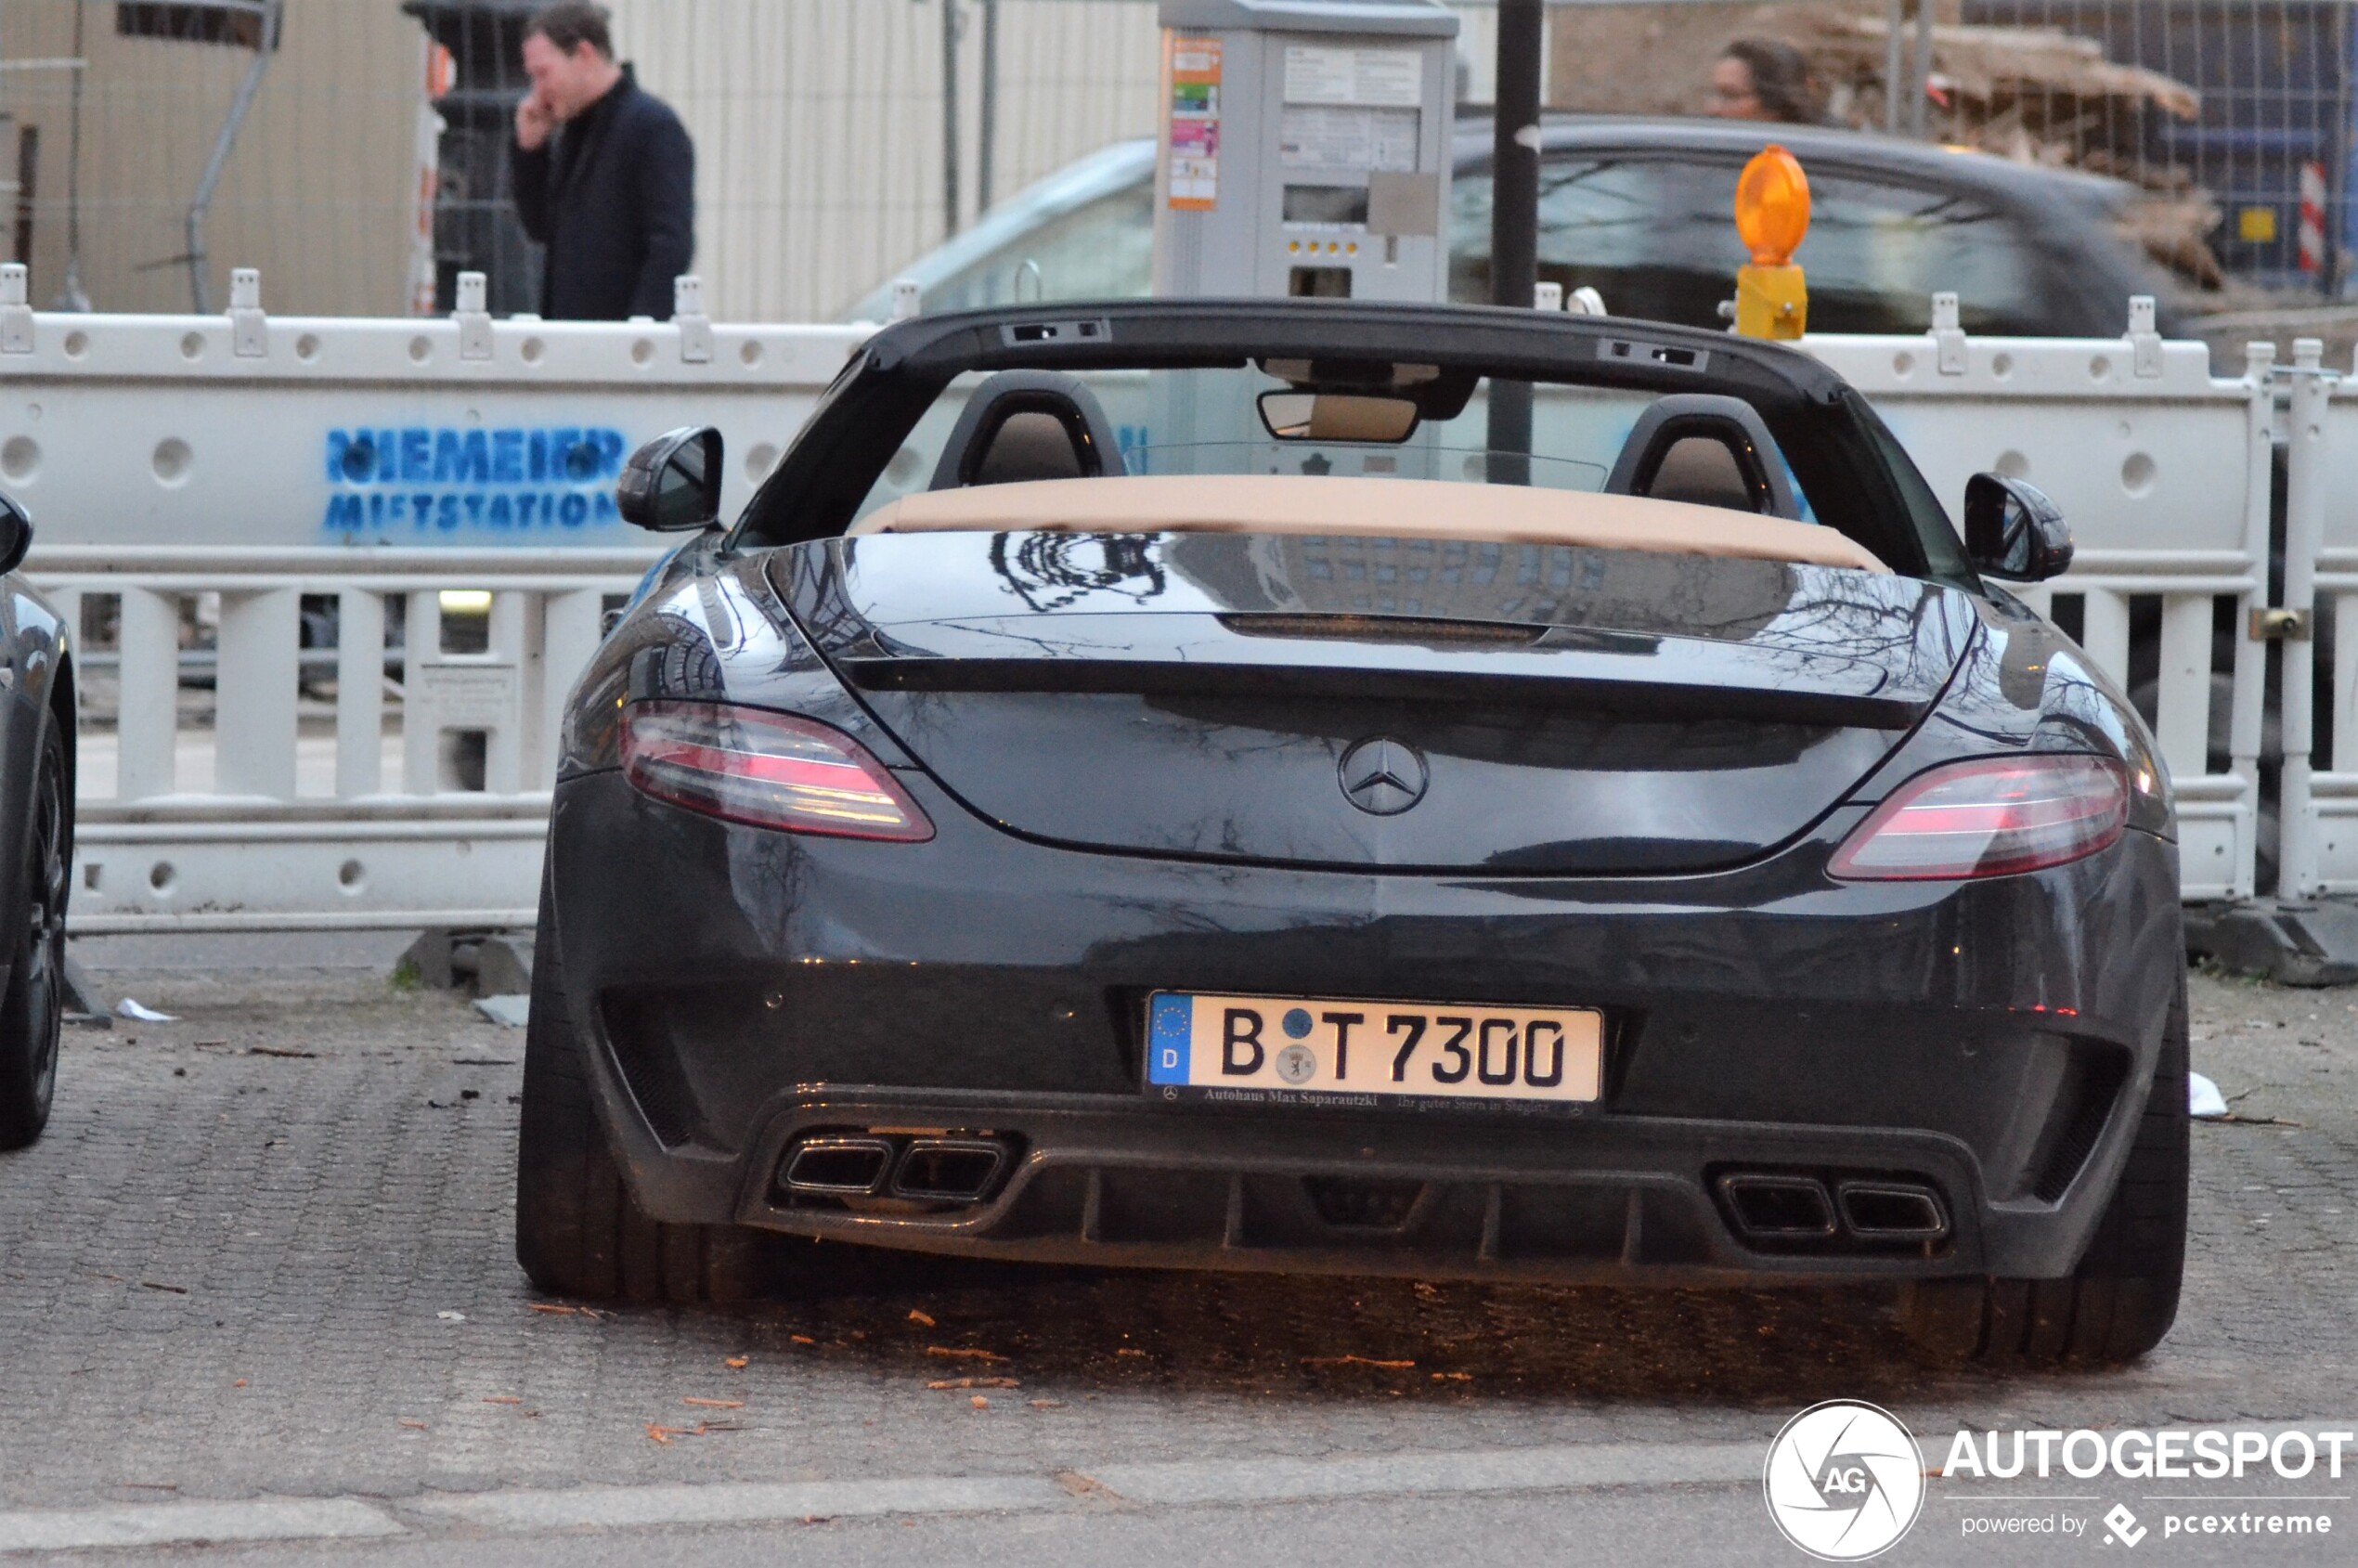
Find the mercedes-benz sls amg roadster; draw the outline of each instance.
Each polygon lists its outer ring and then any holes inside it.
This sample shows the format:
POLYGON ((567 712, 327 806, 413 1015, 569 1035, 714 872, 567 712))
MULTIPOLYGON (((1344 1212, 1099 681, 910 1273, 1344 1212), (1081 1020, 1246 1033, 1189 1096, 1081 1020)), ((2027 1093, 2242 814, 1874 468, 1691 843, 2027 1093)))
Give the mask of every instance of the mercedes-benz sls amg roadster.
POLYGON ((569 699, 550 840, 523 1093, 517 1251, 537 1286, 579 1297, 696 1300, 750 1290, 799 1238, 986 1258, 1097 1264, 1694 1286, 1849 1282, 1890 1291, 1911 1333, 1955 1356, 2118 1362, 2156 1344, 2175 1314, 2186 1226, 2184 978, 2171 796, 2147 730, 2105 673, 2002 588, 2068 565, 2070 535, 2043 495, 1994 474, 1966 487, 1960 528, 1862 397, 1801 352, 1662 325, 1496 310, 1300 302, 1156 302, 923 317, 881 331, 852 360, 739 518, 719 521, 719 436, 684 429, 641 448, 620 481, 624 516, 694 535, 651 574, 569 699))

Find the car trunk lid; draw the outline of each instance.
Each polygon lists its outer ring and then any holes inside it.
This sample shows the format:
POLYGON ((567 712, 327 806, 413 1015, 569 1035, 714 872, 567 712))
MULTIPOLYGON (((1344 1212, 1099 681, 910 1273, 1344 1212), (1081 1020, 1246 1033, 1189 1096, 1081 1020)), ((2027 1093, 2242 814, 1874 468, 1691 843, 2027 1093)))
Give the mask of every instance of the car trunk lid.
POLYGON ((1019 835, 1075 848, 1333 869, 1587 875, 1699 871, 1743 863, 1802 834, 1895 747, 1934 702, 1973 633, 1971 609, 1955 591, 1907 577, 1746 560, 1546 546, 1314 536, 931 534, 823 541, 781 551, 771 573, 806 633, 907 753, 974 811, 1019 835))

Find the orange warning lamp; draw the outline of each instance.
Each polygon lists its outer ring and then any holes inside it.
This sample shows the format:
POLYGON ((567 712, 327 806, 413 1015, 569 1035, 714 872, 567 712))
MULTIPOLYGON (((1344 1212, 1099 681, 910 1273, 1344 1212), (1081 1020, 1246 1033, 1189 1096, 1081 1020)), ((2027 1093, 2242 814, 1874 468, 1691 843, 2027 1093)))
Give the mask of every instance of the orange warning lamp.
POLYGON ((1781 146, 1770 145, 1748 162, 1739 179, 1733 208, 1737 228, 1756 265, 1769 266, 1786 266, 1806 236, 1811 216, 1809 189, 1806 175, 1797 159, 1781 146))
POLYGON ((1781 146, 1770 145, 1747 163, 1737 185, 1733 210, 1739 236, 1751 256, 1751 264, 1738 269, 1735 330, 1742 336, 1789 341, 1804 336, 1807 296, 1803 271, 1790 260, 1807 235, 1810 218, 1810 200, 1807 176, 1797 159, 1781 146))

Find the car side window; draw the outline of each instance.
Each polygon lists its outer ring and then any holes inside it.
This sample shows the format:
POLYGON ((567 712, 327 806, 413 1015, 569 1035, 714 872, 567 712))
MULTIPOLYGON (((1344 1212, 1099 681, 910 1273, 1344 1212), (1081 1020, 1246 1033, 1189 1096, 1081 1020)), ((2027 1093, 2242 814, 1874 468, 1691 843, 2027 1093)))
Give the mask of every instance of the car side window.
POLYGON ((1826 331, 1915 333, 1927 329, 1932 292, 1950 289, 1960 295, 1961 323, 1969 333, 2035 333, 2042 330, 2037 285, 2038 268, 2028 236, 2018 223, 1983 201, 1957 192, 1864 180, 1835 174, 1812 174, 1812 227, 1795 259, 1805 266, 1811 291, 1811 328, 1826 331))
MULTIPOLYGON (((1717 327, 1717 302, 1732 296, 1734 268, 1743 258, 1731 226, 1732 175, 1720 193, 1716 171, 1667 160, 1639 156, 1583 153, 1548 159, 1542 168, 1538 231, 1539 278, 1565 288, 1594 287, 1613 315, 1717 327), (1715 212, 1709 232, 1697 232, 1698 214, 1715 212)), ((1489 297, 1492 180, 1487 171, 1458 176, 1453 188, 1452 298, 1462 303, 1486 303, 1489 297)))
MULTIPOLYGON (((1955 289, 1966 330, 1977 332, 2037 332, 2044 330, 2034 253, 2023 227, 1995 208, 1960 194, 1821 170, 1810 171, 1813 224, 1797 257, 1808 279, 1811 329, 1830 332, 1918 332, 1926 329, 1932 292, 1955 289)), ((1718 305, 1733 296, 1735 272, 1748 259, 1732 226, 1733 193, 1742 164, 1724 161, 1587 154, 1548 160, 1542 173, 1538 245, 1541 279, 1597 288, 1613 314, 1711 328, 1722 325, 1718 305)), ((1484 173, 1461 176, 1454 187, 1452 298, 1484 304, 1489 296, 1491 177, 1484 173)))
POLYGON ((1147 294, 1152 267, 1153 191, 1150 182, 1112 192, 1036 228, 925 290, 927 312, 945 312, 1021 303, 1138 297, 1147 294))

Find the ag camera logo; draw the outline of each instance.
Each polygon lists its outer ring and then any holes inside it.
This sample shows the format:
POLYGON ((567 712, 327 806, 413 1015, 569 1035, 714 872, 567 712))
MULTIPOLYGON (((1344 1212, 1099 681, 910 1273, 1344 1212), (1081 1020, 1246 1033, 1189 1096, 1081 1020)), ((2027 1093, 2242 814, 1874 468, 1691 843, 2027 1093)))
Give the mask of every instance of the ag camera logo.
POLYGON ((1772 1441, 1764 1471, 1764 1494, 1772 1521, 1793 1546, 1823 1562, 1855 1562, 1875 1557, 1906 1536, 1920 1513, 1925 1491, 1923 1461, 1911 1432, 1890 1413, 1865 1402, 1834 1399, 1811 1406, 1790 1419, 1772 1441))

